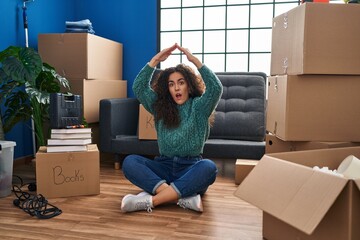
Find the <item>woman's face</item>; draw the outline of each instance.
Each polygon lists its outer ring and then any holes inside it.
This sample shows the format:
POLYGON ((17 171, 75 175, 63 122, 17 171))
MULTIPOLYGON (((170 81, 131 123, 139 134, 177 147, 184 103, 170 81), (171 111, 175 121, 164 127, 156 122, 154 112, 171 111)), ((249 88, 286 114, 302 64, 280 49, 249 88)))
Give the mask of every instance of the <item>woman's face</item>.
POLYGON ((189 86, 187 82, 182 74, 177 72, 175 72, 169 75, 168 84, 169 91, 174 101, 179 105, 181 105, 185 103, 189 98, 189 86))

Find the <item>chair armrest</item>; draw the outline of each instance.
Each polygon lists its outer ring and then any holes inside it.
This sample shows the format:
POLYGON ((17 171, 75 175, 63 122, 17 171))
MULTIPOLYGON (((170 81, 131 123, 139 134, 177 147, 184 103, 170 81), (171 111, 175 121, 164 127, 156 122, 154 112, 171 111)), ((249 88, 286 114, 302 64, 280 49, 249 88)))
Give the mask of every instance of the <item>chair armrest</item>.
POLYGON ((99 143, 99 147, 100 151, 112 153, 112 140, 118 135, 137 135, 138 122, 139 112, 139 101, 135 98, 115 98, 113 99, 104 99, 100 100, 99 113, 99 132, 100 136, 99 143))

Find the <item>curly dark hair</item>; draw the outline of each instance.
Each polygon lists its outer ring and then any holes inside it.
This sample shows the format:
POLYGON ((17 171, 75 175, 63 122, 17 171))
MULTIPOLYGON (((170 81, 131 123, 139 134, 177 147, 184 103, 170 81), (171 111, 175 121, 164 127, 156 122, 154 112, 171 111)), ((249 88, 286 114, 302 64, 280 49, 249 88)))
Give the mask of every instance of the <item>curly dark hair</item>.
POLYGON ((201 77, 195 74, 194 70, 190 67, 186 65, 182 64, 178 64, 177 66, 168 68, 160 72, 157 78, 152 84, 152 86, 158 97, 154 104, 154 109, 155 113, 154 115, 155 121, 163 120, 165 126, 169 128, 174 128, 178 126, 180 122, 180 118, 179 113, 177 107, 177 103, 173 99, 170 93, 168 85, 168 80, 171 73, 177 72, 183 75, 185 80, 189 87, 189 98, 194 98, 200 96, 204 93, 205 89, 205 85, 201 77))

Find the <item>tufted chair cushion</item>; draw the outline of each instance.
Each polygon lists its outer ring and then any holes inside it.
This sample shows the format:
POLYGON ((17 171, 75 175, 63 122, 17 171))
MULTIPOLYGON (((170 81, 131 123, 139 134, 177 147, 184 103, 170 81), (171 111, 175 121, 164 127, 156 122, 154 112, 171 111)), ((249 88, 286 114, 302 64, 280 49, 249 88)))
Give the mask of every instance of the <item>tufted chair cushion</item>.
POLYGON ((216 109, 215 116, 215 123, 211 129, 209 139, 226 139, 239 140, 260 141, 264 141, 265 137, 266 91, 266 74, 259 72, 228 72, 226 73, 216 73, 223 85, 223 93, 220 101, 216 109))

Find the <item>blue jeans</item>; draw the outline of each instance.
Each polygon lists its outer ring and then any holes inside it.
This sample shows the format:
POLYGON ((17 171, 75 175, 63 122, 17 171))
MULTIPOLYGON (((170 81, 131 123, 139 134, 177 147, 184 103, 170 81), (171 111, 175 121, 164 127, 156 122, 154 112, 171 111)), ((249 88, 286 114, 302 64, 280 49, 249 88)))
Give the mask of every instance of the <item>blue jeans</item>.
POLYGON ((135 185, 147 192, 152 193, 154 196, 157 188, 164 183, 171 185, 177 193, 179 198, 189 197, 198 194, 204 194, 208 188, 215 180, 218 171, 215 163, 208 159, 202 159, 202 156, 196 157, 157 157, 153 160, 137 155, 128 155, 124 160, 122 166, 122 170, 126 178, 135 185))

